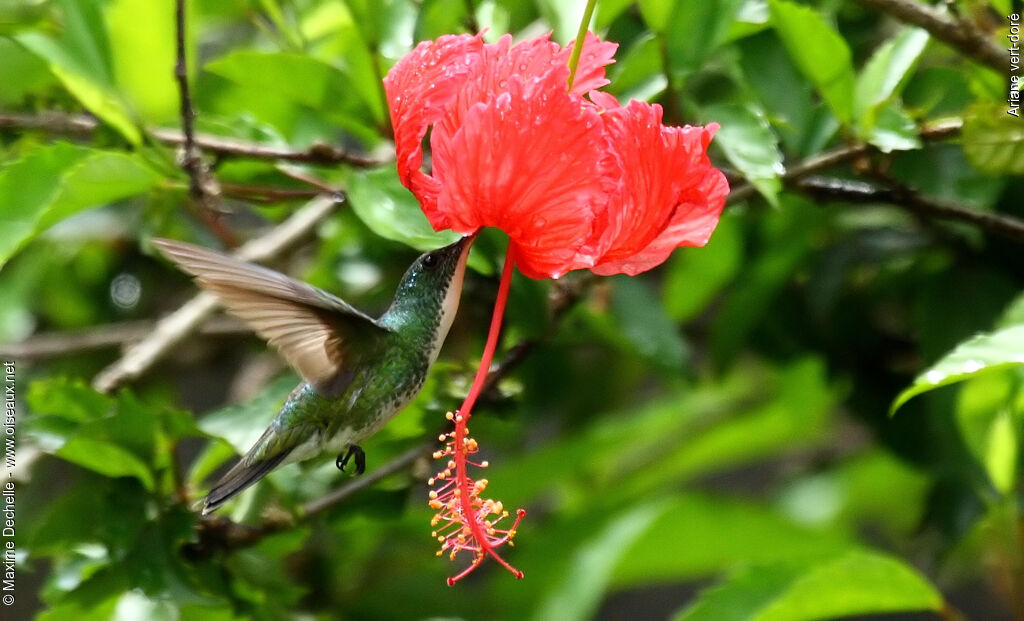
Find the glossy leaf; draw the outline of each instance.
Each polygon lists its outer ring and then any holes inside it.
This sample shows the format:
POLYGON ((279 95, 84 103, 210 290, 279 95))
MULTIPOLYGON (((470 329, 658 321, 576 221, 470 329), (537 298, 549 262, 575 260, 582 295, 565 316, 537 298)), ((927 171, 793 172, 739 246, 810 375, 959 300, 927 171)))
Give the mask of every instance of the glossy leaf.
POLYGON ((778 194, 782 187, 781 176, 785 171, 777 140, 763 112, 750 106, 733 105, 711 106, 703 110, 704 117, 722 125, 715 137, 714 142, 723 152, 730 163, 742 172, 744 176, 772 206, 778 207, 778 194))
POLYGON ((1016 325, 991 333, 981 334, 962 343, 949 353, 918 376, 911 385, 900 393, 891 405, 890 414, 894 413, 911 398, 939 387, 959 382, 985 374, 1016 366, 1024 365, 1024 325, 1016 325))
POLYGON ((357 216, 374 232, 384 238, 404 243, 418 250, 429 250, 454 242, 458 235, 448 232, 435 232, 423 214, 415 197, 401 185, 393 168, 381 168, 369 171, 353 171, 347 175, 349 200, 357 216))

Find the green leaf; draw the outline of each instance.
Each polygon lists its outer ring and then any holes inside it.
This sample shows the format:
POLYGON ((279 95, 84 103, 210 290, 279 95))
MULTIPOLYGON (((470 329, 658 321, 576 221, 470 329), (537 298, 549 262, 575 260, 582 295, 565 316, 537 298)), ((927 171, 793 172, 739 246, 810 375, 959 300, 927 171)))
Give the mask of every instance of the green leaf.
POLYGON ((964 152, 972 165, 980 171, 993 175, 1017 175, 1024 174, 1024 123, 1020 120, 1021 108, 1011 108, 1007 105, 976 104, 966 109, 962 140, 964 152), (1008 110, 1017 110, 1017 115, 1008 114, 1008 110))
POLYGON ((877 49, 857 78, 855 90, 854 112, 862 138, 870 136, 876 123, 876 116, 881 106, 892 99, 908 81, 910 74, 924 50, 929 39, 927 31, 917 28, 906 28, 877 49))
POLYGON ((867 141, 876 146, 883 152, 887 153, 899 150, 910 150, 920 148, 921 144, 918 127, 910 115, 895 102, 890 102, 882 107, 878 112, 875 122, 865 137, 867 141))
POLYGON ((48 378, 34 382, 29 387, 27 402, 33 414, 37 416, 43 414, 57 416, 76 423, 90 422, 110 412, 116 406, 113 398, 97 392, 81 383, 62 379, 48 378))
POLYGON ((766 621, 809 621, 863 615, 917 611, 942 611, 944 604, 941 594, 914 569, 895 559, 870 551, 851 551, 812 565, 796 562, 786 562, 752 567, 738 571, 722 585, 704 591, 695 603, 677 617, 676 621, 695 621, 728 619, 766 621))
POLYGON ((666 508, 667 502, 653 502, 635 506, 615 517, 593 538, 577 548, 566 572, 542 600, 534 616, 538 619, 580 620, 593 618, 603 595, 612 572, 623 554, 666 508))
POLYGON ((133 103, 133 108, 147 123, 158 124, 176 121, 179 113, 178 93, 173 71, 176 62, 175 21, 174 8, 171 3, 152 2, 148 0, 113 0, 104 13, 108 29, 112 58, 113 81, 124 96, 133 103))
POLYGON ((779 150, 778 141, 762 110, 752 105, 718 104, 703 109, 703 118, 719 123, 721 127, 715 135, 713 144, 722 150, 727 158, 773 207, 778 207, 778 194, 781 189, 781 176, 785 171, 782 154, 779 150))
POLYGON ((354 87, 345 70, 308 56, 284 52, 270 53, 242 50, 231 53, 208 64, 206 70, 247 89, 268 92, 294 104, 318 111, 319 115, 334 120, 353 134, 370 142, 376 135, 375 106, 358 96, 363 91, 354 87))
POLYGON ((146 488, 151 491, 156 487, 151 471, 140 459, 130 452, 114 444, 85 437, 74 437, 56 451, 56 455, 66 460, 110 477, 132 476, 141 481, 146 488))
POLYGON ((79 147, 64 142, 37 148, 0 171, 0 227, 5 231, 0 240, 0 267, 21 247, 41 232, 63 219, 85 209, 102 205, 145 192, 157 184, 161 177, 143 163, 138 156, 79 147))
POLYGON ((683 1, 648 3, 661 5, 656 9, 647 13, 645 19, 652 30, 658 33, 663 40, 672 72, 674 76, 688 75, 698 69, 715 54, 727 37, 741 4, 742 0, 729 0, 722 2, 697 2, 683 1), (666 4, 669 8, 665 21, 656 21, 666 10, 666 4), (647 15, 654 19, 647 19, 647 15))
POLYGON ((1002 494, 1007 495, 1011 493, 1017 481, 1016 472, 1019 449, 1019 435, 1015 426, 1014 403, 1021 381, 1019 374, 1009 371, 979 375, 965 382, 958 395, 956 419, 964 442, 974 458, 987 474, 992 486, 1002 494))
POLYGON ((812 8, 783 0, 769 0, 773 25, 794 63, 814 85, 833 113, 844 124, 849 124, 853 117, 854 77, 850 50, 846 42, 819 13, 812 8))
POLYGON ((351 171, 346 176, 350 204, 358 217, 376 234, 387 239, 400 242, 422 251, 434 249, 455 241, 459 236, 449 231, 435 232, 427 220, 414 196, 400 182, 393 166, 388 166, 366 171, 351 171))
POLYGON ((890 415, 894 414, 902 405, 917 395, 948 385, 1011 367, 1024 365, 1024 325, 1016 325, 991 333, 980 334, 962 343, 915 379, 911 386, 900 393, 890 407, 890 415))
POLYGON ((133 145, 141 143, 141 133, 133 119, 132 113, 115 87, 107 35, 97 3, 74 0, 60 0, 57 4, 60 8, 62 23, 59 37, 52 37, 37 31, 24 32, 14 37, 18 42, 46 63, 51 71, 84 106, 118 131, 133 145))

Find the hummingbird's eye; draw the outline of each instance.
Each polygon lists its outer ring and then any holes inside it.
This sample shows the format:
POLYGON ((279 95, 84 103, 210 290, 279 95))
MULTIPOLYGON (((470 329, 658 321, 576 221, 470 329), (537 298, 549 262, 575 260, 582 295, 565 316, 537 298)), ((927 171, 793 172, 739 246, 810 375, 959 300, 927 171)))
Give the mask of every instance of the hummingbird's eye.
POLYGON ((425 255, 422 261, 422 265, 427 269, 432 269, 436 268, 439 264, 439 260, 438 256, 434 253, 430 253, 425 255))

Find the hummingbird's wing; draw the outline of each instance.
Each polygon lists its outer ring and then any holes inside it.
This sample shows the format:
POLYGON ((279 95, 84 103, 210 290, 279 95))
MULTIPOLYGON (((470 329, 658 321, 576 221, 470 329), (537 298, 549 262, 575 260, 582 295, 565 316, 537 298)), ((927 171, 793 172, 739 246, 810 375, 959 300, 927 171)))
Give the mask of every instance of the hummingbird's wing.
POLYGON ((163 239, 154 238, 153 243, 165 256, 185 271, 195 276, 200 286, 216 295, 229 311, 244 320, 258 334, 274 346, 296 371, 319 392, 326 396, 337 396, 344 392, 359 367, 361 357, 372 351, 388 331, 374 320, 332 294, 269 269, 191 244, 163 239))

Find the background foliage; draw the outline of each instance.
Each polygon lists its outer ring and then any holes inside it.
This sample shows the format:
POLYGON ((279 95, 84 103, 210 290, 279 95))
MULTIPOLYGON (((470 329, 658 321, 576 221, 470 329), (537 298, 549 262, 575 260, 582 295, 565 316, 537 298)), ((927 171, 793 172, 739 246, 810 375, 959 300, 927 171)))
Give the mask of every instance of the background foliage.
MULTIPOLYGON (((452 589, 443 580, 457 569, 433 555, 424 481, 433 465, 408 453, 444 429, 443 413, 461 401, 483 341, 503 239, 494 234, 478 242, 459 320, 422 398, 365 446, 372 471, 390 465, 395 472, 327 507, 310 504, 352 481, 326 463, 281 469, 225 512, 231 521, 200 527, 190 507, 212 474, 259 434, 296 378, 234 322, 212 319, 127 386, 103 395, 90 384, 128 342, 152 335, 153 321, 193 296, 194 285, 153 254, 147 239, 158 234, 217 247, 263 234, 320 192, 346 198, 304 243, 279 255, 272 265, 339 293, 363 309, 380 312, 416 250, 440 245, 389 164, 388 124, 380 77, 414 42, 457 31, 572 39, 585 3, 548 0, 245 0, 189 2, 187 20, 189 78, 213 195, 196 193, 179 163, 180 97, 175 78, 175 5, 147 0, 8 0, 0 6, 0 341, 18 369, 18 596, 15 613, 48 619, 507 618, 820 619, 854 615, 994 619, 1024 617, 1022 478, 1024 308, 1022 262, 1024 124, 1006 113, 1008 54, 1002 67, 979 44, 953 45, 891 14, 890 2, 611 0, 600 3, 592 28, 620 45, 609 91, 662 103, 668 123, 721 123, 711 156, 730 171, 734 195, 708 248, 678 251, 664 266, 638 278, 514 281, 497 383, 478 409, 473 431, 491 462, 489 493, 530 512, 508 557, 527 577, 519 582, 491 565, 452 589), (380 162, 349 161, 338 148, 380 162), (233 152, 210 137, 236 140, 233 152)), ((935 14, 999 49, 1005 47, 1011 2, 954 1, 935 14)))

